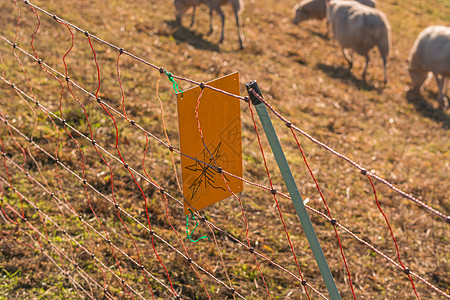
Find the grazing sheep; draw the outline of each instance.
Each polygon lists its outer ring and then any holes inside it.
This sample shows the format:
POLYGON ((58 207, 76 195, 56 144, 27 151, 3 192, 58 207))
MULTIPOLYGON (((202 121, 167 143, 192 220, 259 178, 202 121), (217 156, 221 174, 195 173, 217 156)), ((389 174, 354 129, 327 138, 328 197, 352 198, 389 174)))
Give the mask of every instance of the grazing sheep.
POLYGON ((326 18, 326 9, 325 0, 303 0, 295 6, 293 10, 294 14, 293 23, 298 24, 303 21, 315 19, 321 20, 326 18))
POLYGON ((243 0, 174 0, 174 2, 176 13, 176 20, 180 25, 182 17, 189 8, 193 7, 194 11, 192 16, 191 25, 192 26, 194 22, 195 7, 202 3, 208 6, 210 10, 210 29, 209 34, 213 33, 212 18, 213 11, 217 12, 221 18, 222 24, 222 28, 221 37, 219 43, 222 43, 224 39, 224 34, 225 16, 221 8, 222 5, 229 3, 232 5, 236 20, 238 31, 238 36, 241 50, 243 47, 243 36, 241 31, 240 18, 240 13, 242 12, 244 5, 243 0))
POLYGON ((376 0, 356 0, 360 3, 370 7, 375 8, 376 4, 376 0))
POLYGON ((444 110, 444 107, 448 107, 448 99, 445 98, 446 86, 450 77, 450 27, 442 26, 429 26, 422 31, 417 38, 410 51, 408 60, 409 62, 409 71, 412 81, 414 91, 420 92, 422 86, 430 71, 432 72, 436 80, 439 91, 437 99, 439 103, 439 108, 444 110))
MULTIPOLYGON (((295 6, 293 10, 294 14, 293 23, 298 24, 303 21, 310 20, 314 19, 321 20, 326 18, 326 7, 325 0, 303 0, 295 6)), ((375 0, 355 0, 363 4, 375 8, 375 0)))
POLYGON ((387 59, 391 45, 391 32, 390 25, 385 14, 379 10, 361 4, 355 1, 339 0, 326 0, 327 10, 327 18, 330 23, 334 37, 340 45, 345 58, 348 62, 351 70, 353 63, 346 50, 350 49, 366 58, 366 62, 362 76, 364 80, 369 62, 369 51, 376 46, 380 53, 383 61, 384 71, 384 83, 387 84, 387 59))

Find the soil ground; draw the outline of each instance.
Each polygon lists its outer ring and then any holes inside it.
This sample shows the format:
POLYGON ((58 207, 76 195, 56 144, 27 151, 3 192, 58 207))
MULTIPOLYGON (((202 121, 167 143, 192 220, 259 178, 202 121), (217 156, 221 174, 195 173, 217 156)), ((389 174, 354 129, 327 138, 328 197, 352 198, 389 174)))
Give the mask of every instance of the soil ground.
MULTIPOLYGON (((291 21, 295 0, 247 0, 241 17, 246 49, 240 51, 231 6, 224 7, 226 22, 225 43, 219 44, 220 20, 215 14, 213 34, 209 35, 209 14, 205 6, 198 7, 194 26, 189 28, 190 12, 183 18, 182 27, 176 25, 172 1, 91 1, 36 0, 32 3, 59 17, 176 75, 203 83, 236 70, 240 73, 241 95, 246 95, 244 83, 256 79, 265 98, 275 109, 299 128, 445 215, 450 213, 448 176, 450 148, 448 132, 450 124, 448 112, 438 111, 436 83, 431 79, 420 95, 410 92, 407 59, 409 50, 421 29, 433 24, 450 25, 450 6, 447 0, 377 1, 378 8, 385 12, 392 28, 392 45, 388 67, 389 83, 384 87, 381 60, 377 51, 373 50, 366 80, 361 79, 364 59, 356 55, 353 69, 349 70, 337 43, 328 35, 324 21, 312 21, 294 25, 291 21)), ((51 123, 46 115, 0 79, 0 113, 8 122, 33 139, 32 145, 12 130, 14 141, 5 123, 0 124, 0 137, 7 157, 2 160, 0 175, 41 210, 37 210, 1 181, 3 216, 0 220, 0 299, 67 299, 111 296, 121 298, 140 298, 130 290, 122 287, 119 277, 145 298, 167 299, 171 297, 170 286, 185 299, 231 299, 233 294, 215 279, 232 285, 239 294, 248 299, 268 298, 263 281, 252 254, 235 240, 246 243, 246 227, 238 199, 228 198, 201 211, 206 219, 220 228, 211 230, 202 221, 195 233, 196 238, 206 234, 217 242, 204 240, 194 243, 185 240, 186 221, 182 206, 171 198, 167 200, 148 182, 139 178, 147 203, 128 172, 112 158, 103 155, 112 167, 115 197, 121 208, 147 226, 146 207, 155 233, 184 254, 183 243, 193 261, 217 279, 186 263, 186 259, 155 237, 155 249, 168 272, 171 282, 153 250, 150 234, 129 217, 121 216, 135 243, 122 224, 113 205, 89 188, 87 197, 82 183, 33 145, 39 145, 81 176, 82 168, 77 143, 84 153, 87 182, 112 200, 111 173, 90 142, 71 129, 72 140, 59 122, 51 123), (11 159, 46 187, 47 192, 31 181, 12 164, 11 159), (50 191, 84 217, 82 223, 51 195, 50 191), (111 240, 123 253, 110 246, 86 224, 103 234, 103 225, 111 240), (161 284, 147 275, 149 285, 139 269, 127 256, 142 264, 161 284), (10 208, 25 214, 28 221, 21 220, 10 208), (92 251, 98 260, 88 257, 92 251)), ((377 207, 370 182, 357 169, 298 134, 298 138, 335 220, 397 262, 397 254, 384 219, 377 207)), ((445 221, 375 181, 378 199, 392 227, 403 262, 408 268, 446 293, 450 294, 449 265, 450 254, 449 226, 445 221)), ((407 275, 370 248, 338 229, 358 299, 416 299, 407 275)), ((248 221, 248 237, 253 248, 295 275, 299 274, 273 197, 269 191, 247 184, 239 195, 248 221)), ((160 71, 123 54, 119 63, 127 116, 159 139, 166 141, 159 103, 156 92, 160 71)), ((175 173, 168 148, 151 137, 143 169, 142 162, 147 140, 145 134, 118 115, 114 115, 120 132, 119 147, 129 166, 141 173, 147 171, 154 181, 177 199, 181 199, 175 174, 180 174, 179 155, 174 155, 175 173)), ((59 117, 61 85, 30 58, 0 38, 1 76, 31 96, 30 83, 36 100, 59 117), (15 55, 28 73, 29 83, 15 55)), ((31 40, 39 22, 30 7, 19 1, 0 1, 0 36, 17 43, 20 48, 33 55, 31 40)), ((64 74, 63 58, 72 43, 68 28, 38 10, 41 23, 33 44, 39 59, 64 74)), ((309 284, 329 297, 290 199, 277 196, 302 274, 309 284)), ((327 213, 290 130, 272 113, 273 121, 302 196, 313 209, 327 213)), ((74 29, 74 47, 66 58, 69 78, 94 95, 99 87, 96 64, 87 37, 74 29)), ((333 228, 322 216, 311 212, 311 218, 343 300, 353 298, 333 228)), ((244 178, 265 186, 269 185, 248 105, 241 100, 244 178)), ((122 112, 122 96, 117 77, 117 51, 92 39, 101 74, 101 84, 98 94, 107 104, 122 112)), ((116 156, 114 123, 97 102, 72 85, 76 97, 85 106, 96 143, 116 156)), ((300 281, 259 256, 258 262, 273 299, 307 299, 300 281)), ((163 73, 157 91, 164 108, 164 120, 171 143, 178 149, 176 98, 171 83, 163 73)), ((88 122, 81 108, 66 88, 61 99, 62 114, 67 123, 89 136, 88 122)), ((279 192, 288 194, 258 120, 256 121, 274 185, 279 192)), ((441 299, 445 297, 415 278, 414 283, 421 299, 441 299)), ((193 85, 188 81, 176 80, 183 91, 193 85)), ((307 288, 311 299, 319 299, 318 294, 307 288)))

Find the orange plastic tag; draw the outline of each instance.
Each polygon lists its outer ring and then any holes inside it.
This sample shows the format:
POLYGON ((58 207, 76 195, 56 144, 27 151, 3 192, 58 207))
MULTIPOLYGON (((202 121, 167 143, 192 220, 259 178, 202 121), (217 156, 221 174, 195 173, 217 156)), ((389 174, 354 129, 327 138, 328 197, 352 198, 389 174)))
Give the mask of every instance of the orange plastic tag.
MULTIPOLYGON (((198 108, 198 116, 204 139, 204 145, 199 131, 195 112, 198 99, 201 92, 200 86, 183 91, 183 97, 177 93, 178 119, 180 137, 181 163, 182 171, 183 193, 185 198, 184 207, 185 215, 189 214, 189 208, 194 212, 233 195, 230 191, 237 193, 243 190, 243 181, 223 173, 226 183, 218 171, 218 167, 236 176, 243 177, 240 108, 240 100, 205 87, 198 108)), ((207 83, 207 85, 226 91, 232 94, 239 95, 239 72, 219 78, 207 83)))

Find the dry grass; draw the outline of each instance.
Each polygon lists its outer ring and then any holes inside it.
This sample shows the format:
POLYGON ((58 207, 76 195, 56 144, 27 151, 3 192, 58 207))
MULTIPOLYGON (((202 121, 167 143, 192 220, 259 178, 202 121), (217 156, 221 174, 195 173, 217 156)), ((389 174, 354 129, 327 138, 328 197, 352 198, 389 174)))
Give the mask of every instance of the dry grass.
MULTIPOLYGON (((54 14, 177 75, 204 82, 236 70, 240 72, 243 96, 246 81, 257 79, 267 101, 297 126, 433 207, 449 215, 450 210, 448 181, 450 145, 448 139, 449 115, 437 111, 435 83, 431 82, 420 96, 408 92, 407 54, 417 34, 429 24, 450 24, 450 6, 443 0, 379 1, 379 8, 386 12, 392 26, 393 46, 389 63, 389 84, 383 88, 381 60, 374 51, 366 82, 361 81, 363 59, 359 59, 350 73, 346 68, 345 61, 335 42, 327 37, 325 23, 313 22, 294 26, 290 20, 295 0, 248 0, 242 18, 247 47, 240 52, 230 6, 226 8, 227 21, 225 43, 217 46, 220 32, 216 16, 214 34, 207 36, 209 20, 207 11, 200 7, 194 28, 176 28, 172 1, 63 1, 47 0, 33 2, 54 14)), ((394 259, 395 249, 383 219, 376 206, 369 182, 354 168, 301 137, 301 142, 335 218, 341 223, 394 259)), ((450 293, 448 225, 410 201, 399 196, 380 184, 376 185, 381 204, 393 227, 405 265, 446 292, 450 293)), ((0 298, 10 299, 77 298, 74 288, 43 255, 16 241, 31 242, 2 219, 0 246, 0 298)), ((372 251, 344 233, 340 232, 358 299, 415 299, 406 276, 372 251)), ((271 194, 247 185, 240 195, 249 221, 250 239, 253 246, 295 274, 296 270, 271 194)), ((128 116, 164 140, 155 86, 160 72, 122 55, 120 63, 128 116)), ((108 266, 115 267, 110 248, 95 235, 91 240, 80 223, 72 216, 62 214, 51 198, 8 163, 13 184, 67 230, 69 234, 94 251, 108 266)), ((215 231, 226 267, 235 289, 248 299, 260 299, 266 296, 261 278, 250 254, 223 234, 215 231)), ((41 60, 63 72, 62 57, 70 46, 70 35, 64 26, 39 12, 42 24, 34 43, 41 60)), ((304 276, 312 286, 327 294, 291 202, 280 198, 281 206, 304 276)), ((156 248, 169 272, 175 289, 188 299, 205 299, 206 295, 195 274, 182 259, 161 242, 156 242, 156 248)), ((315 209, 325 211, 289 130, 279 120, 273 119, 301 193, 315 209)), ((78 32, 75 36, 75 47, 67 58, 70 77, 92 93, 98 85, 92 52, 85 36, 78 32)), ((312 219, 343 299, 352 298, 332 228, 322 217, 312 214, 312 219)), ((245 179, 268 185, 248 106, 242 102, 245 179)), ((121 98, 116 71, 117 53, 94 41, 102 76, 101 97, 112 106, 121 109, 121 98)), ((116 198, 122 207, 146 224, 144 200, 127 172, 109 159, 113 167, 116 198)), ((14 126, 31 136, 35 117, 28 107, 6 83, 0 82, 0 110, 14 126)), ((37 100, 59 115, 59 85, 28 58, 16 51, 28 72, 37 100)), ((207 219, 245 242, 245 228, 237 200, 227 199, 204 210, 207 219)), ((180 198, 167 149, 151 141, 146 164, 151 176, 171 194, 180 198)), ((96 141, 115 155, 113 122, 97 103, 76 89, 75 94, 86 106, 96 141)), ((136 253, 112 206, 90 191, 93 207, 108 230, 111 240, 136 259, 136 253)), ((266 262, 259 260, 273 299, 307 299, 299 283, 266 262)), ((165 201, 150 185, 141 180, 155 231, 180 250, 181 244, 167 222, 165 201)), ((146 136, 118 117, 121 152, 129 164, 140 172, 146 136)), ((111 198, 109 170, 99 159, 90 143, 75 135, 86 156, 88 181, 111 198)), ((227 282, 218 251, 212 242, 186 243, 191 258, 223 281, 227 282)), ((90 209, 81 183, 62 171, 64 196, 96 229, 101 230, 90 209)), ((155 257, 148 235, 131 220, 125 220, 135 239, 146 268, 168 285, 167 277, 155 257)), ((103 284, 103 274, 78 246, 69 247, 63 233, 47 222, 47 229, 54 244, 64 249, 94 278, 103 284)), ((178 137, 175 96, 167 78, 163 76, 160 90, 169 135, 176 148, 178 137)), ((28 92, 27 84, 10 46, 0 40, 0 53, 6 78, 28 92)), ((42 112, 37 111, 38 123, 33 140, 53 155, 58 139, 58 133, 42 112)), ((20 1, 21 21, 17 44, 32 54, 31 37, 37 24, 35 15, 20 1)), ((13 41, 18 17, 13 0, 0 2, 0 35, 13 41)), ((87 122, 79 106, 66 90, 63 99, 63 113, 69 123, 88 134, 87 122)), ((126 258, 118 255, 126 281, 147 298, 152 297, 142 275, 126 258)), ((62 131, 60 160, 81 175, 80 158, 73 141, 62 131)), ((49 185, 60 196, 54 163, 39 151, 29 147, 49 185)), ((170 220, 182 237, 186 228, 182 208, 172 200, 168 202, 170 220)), ((2 122, 0 134, 6 150, 15 161, 22 163, 23 159, 2 122)), ((224 288, 200 272, 212 299, 232 298, 224 288)), ((263 143, 276 188, 286 191, 264 138, 263 143)), ((107 275, 107 289, 118 298, 128 297, 117 280, 107 275)), ((415 280, 421 299, 441 299, 434 291, 415 280)), ((40 230, 44 228, 35 210, 25 204, 26 217, 40 230)), ((20 210, 20 200, 3 184, 5 202, 20 210)), ((167 290, 151 280, 156 297, 164 299, 171 295, 167 290)), ((38 180, 43 180, 29 154, 25 166, 38 180)), ((76 274, 68 262, 55 256, 57 262, 76 274)), ((212 234, 202 223, 197 234, 212 234)), ((25 148, 28 144, 16 134, 17 140, 25 148)), ((189 83, 178 81, 183 89, 189 88, 189 83)), ((94 295, 102 297, 102 292, 94 288, 94 295)), ((0 176, 7 176, 2 164, 0 176)), ((86 287, 86 280, 76 278, 86 287)))

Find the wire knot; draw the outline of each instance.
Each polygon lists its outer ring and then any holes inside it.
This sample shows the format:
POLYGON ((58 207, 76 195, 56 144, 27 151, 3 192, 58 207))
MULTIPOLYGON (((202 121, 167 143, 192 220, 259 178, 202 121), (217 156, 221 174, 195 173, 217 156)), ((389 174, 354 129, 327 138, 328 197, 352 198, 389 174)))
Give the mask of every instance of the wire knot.
POLYGON ((196 221, 196 224, 194 228, 190 234, 189 231, 189 213, 186 217, 186 240, 190 240, 190 241, 195 243, 202 239, 208 239, 210 242, 210 240, 209 236, 206 235, 202 236, 196 240, 193 240, 192 238, 192 234, 193 236, 195 230, 198 226, 198 222, 190 208, 187 209, 189 210, 192 220, 196 221))
POLYGON ((181 93, 181 97, 183 98, 183 91, 179 88, 178 84, 175 80, 172 73, 168 72, 167 71, 163 69, 163 70, 167 76, 170 82, 172 82, 174 91, 177 93, 181 93))

